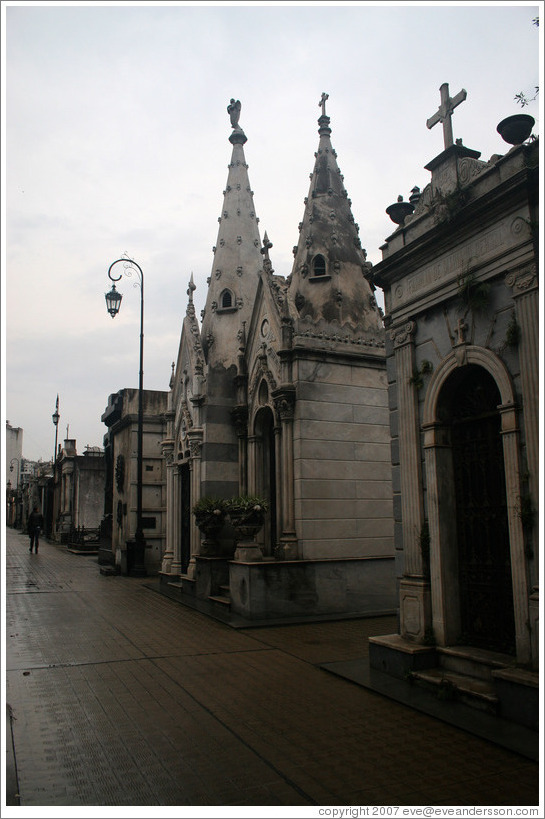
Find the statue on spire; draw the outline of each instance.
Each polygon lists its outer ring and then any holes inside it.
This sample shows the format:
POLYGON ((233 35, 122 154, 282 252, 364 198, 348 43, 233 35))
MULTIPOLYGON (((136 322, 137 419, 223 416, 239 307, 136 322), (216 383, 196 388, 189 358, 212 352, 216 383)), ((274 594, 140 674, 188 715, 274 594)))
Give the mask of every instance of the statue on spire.
POLYGON ((235 99, 231 97, 230 103, 227 107, 227 110, 230 116, 231 126, 236 129, 238 126, 241 108, 241 104, 239 100, 235 101, 235 99))

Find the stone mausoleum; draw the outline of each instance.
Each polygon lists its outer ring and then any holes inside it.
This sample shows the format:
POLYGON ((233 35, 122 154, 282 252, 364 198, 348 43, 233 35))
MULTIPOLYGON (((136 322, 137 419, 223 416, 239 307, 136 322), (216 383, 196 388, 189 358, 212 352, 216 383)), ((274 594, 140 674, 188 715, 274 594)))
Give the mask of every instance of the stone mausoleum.
POLYGON ((166 544, 161 573, 161 589, 172 597, 206 603, 250 620, 344 614, 382 614, 396 610, 390 441, 384 326, 350 201, 331 140, 325 93, 320 101, 319 140, 290 274, 276 275, 270 256, 271 245, 266 233, 261 237, 244 151, 247 138, 239 124, 240 102, 229 105, 232 150, 202 323, 195 314, 192 282, 168 399, 167 434, 162 444, 166 463, 166 544), (202 535, 191 510, 202 497, 233 498, 244 494, 266 499, 269 512, 254 542, 241 544, 228 522, 213 543, 202 535))

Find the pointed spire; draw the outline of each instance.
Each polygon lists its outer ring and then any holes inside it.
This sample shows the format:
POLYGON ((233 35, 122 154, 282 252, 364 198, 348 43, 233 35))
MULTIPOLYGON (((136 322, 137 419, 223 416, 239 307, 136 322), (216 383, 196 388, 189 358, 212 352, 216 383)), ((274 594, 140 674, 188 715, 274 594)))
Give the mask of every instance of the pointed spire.
POLYGON ((230 116, 233 131, 229 138, 233 148, 224 195, 222 214, 219 218, 219 227, 202 326, 202 337, 208 364, 220 364, 228 367, 237 360, 236 336, 241 323, 250 319, 258 283, 258 274, 263 265, 260 250, 261 246, 258 225, 243 147, 247 139, 239 125, 240 103, 232 98, 227 108, 230 116))
POLYGON ((325 105, 329 95, 324 92, 319 102, 322 112, 318 120, 320 139, 310 183, 303 219, 299 226, 300 234, 298 243, 294 250, 294 262, 290 284, 290 299, 300 318, 316 322, 325 321, 375 331, 382 330, 382 321, 369 284, 364 275, 369 267, 358 235, 359 230, 351 211, 351 203, 344 185, 344 178, 337 164, 337 155, 331 144, 330 118, 325 112, 325 105))

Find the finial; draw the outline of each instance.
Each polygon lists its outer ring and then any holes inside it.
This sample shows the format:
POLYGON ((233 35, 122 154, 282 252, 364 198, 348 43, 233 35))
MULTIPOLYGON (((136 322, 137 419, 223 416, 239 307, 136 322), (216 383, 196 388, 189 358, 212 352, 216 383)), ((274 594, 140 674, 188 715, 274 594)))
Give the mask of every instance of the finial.
POLYGON ((193 277, 193 272, 191 272, 189 285, 188 286, 187 294, 189 298, 189 302, 192 303, 193 301, 193 292, 196 288, 193 277))

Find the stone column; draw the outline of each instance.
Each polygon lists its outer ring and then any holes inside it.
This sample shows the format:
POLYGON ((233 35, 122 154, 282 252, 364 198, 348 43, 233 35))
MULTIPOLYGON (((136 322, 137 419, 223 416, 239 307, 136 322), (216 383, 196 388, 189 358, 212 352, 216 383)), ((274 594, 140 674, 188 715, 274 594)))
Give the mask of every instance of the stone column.
POLYGON ((232 410, 231 414, 235 427, 238 439, 239 461, 239 492, 242 496, 248 493, 248 449, 247 445, 248 435, 248 409, 246 405, 238 405, 232 410))
POLYGON ((415 364, 414 343, 416 324, 411 320, 404 325, 391 330, 395 358, 399 432, 400 486, 404 568, 404 575, 400 583, 400 628, 402 637, 421 643, 431 627, 430 580, 425 575, 420 539, 424 520, 420 439, 418 408, 418 392, 411 380, 415 364))
POLYGON ((161 573, 170 574, 174 557, 174 527, 173 523, 174 501, 173 491, 174 485, 173 477, 174 463, 174 458, 173 454, 174 446, 174 439, 167 439, 161 442, 162 452, 166 465, 166 517, 165 550, 162 558, 161 573))
POLYGON ((515 408, 511 403, 510 405, 500 405, 502 439, 504 458, 511 564, 517 662, 524 664, 532 662, 531 647, 531 637, 528 626, 530 597, 532 590, 528 585, 524 535, 520 514, 520 465, 519 454, 520 450, 519 433, 515 408))
POLYGON ((295 404, 295 387, 291 385, 285 385, 274 391, 273 396, 276 411, 281 421, 281 481, 282 519, 282 533, 280 539, 283 549, 284 559, 296 559, 298 555, 298 546, 295 528, 294 481, 293 442, 293 424, 295 404))
POLYGON ((175 460, 173 461, 172 476, 172 516, 171 521, 173 537, 173 556, 170 571, 171 574, 180 575, 182 570, 181 555, 181 476, 178 465, 175 460))
POLYGON ((257 437, 252 435, 247 437, 247 491, 249 495, 257 495, 256 455, 257 457, 257 437))
MULTIPOLYGON (((533 508, 537 510, 539 506, 539 358, 539 300, 536 268, 533 264, 529 269, 516 273, 510 273, 506 278, 506 283, 512 290, 515 307, 515 314, 520 333, 518 347, 522 392, 526 455, 529 476, 528 489, 533 508)), ((536 513, 534 525, 530 532, 533 544, 534 560, 531 569, 531 585, 537 588, 539 577, 538 545, 539 541, 538 526, 538 517, 536 513)))
MULTIPOLYGON (((190 464, 191 488, 190 494, 192 506, 201 498, 201 461, 203 437, 203 429, 192 429, 188 434, 188 440, 191 458, 190 464)), ((200 554, 201 540, 201 534, 196 524, 195 517, 191 512, 190 534, 191 550, 190 560, 187 570, 187 577, 194 580, 196 576, 196 557, 200 554)))

